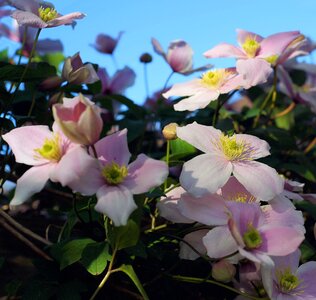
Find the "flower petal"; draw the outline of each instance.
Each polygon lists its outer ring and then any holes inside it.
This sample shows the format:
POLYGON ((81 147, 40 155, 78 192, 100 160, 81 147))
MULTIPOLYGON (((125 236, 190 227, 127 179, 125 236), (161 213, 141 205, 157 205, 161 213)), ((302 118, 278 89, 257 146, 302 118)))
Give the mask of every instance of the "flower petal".
POLYGON ((17 10, 13 12, 11 16, 15 19, 20 26, 24 25, 27 26, 38 28, 43 28, 47 27, 47 23, 46 23, 40 18, 32 12, 24 11, 17 10))
POLYGON ((202 87, 202 86, 199 79, 196 79, 186 82, 174 84, 167 92, 161 95, 167 99, 173 96, 177 96, 179 97, 186 96, 190 96, 195 94, 200 91, 206 89, 202 87))
POLYGON ((183 169, 180 176, 180 182, 184 189, 186 189, 190 193, 197 197, 203 196, 208 193, 214 193, 225 184, 228 180, 231 174, 233 168, 231 163, 222 158, 221 156, 208 154, 203 154, 194 158, 187 162, 183 165, 183 169))
POLYGON ((199 253, 203 255, 206 254, 206 249, 203 243, 203 237, 210 231, 203 229, 205 230, 200 230, 192 232, 184 236, 183 240, 188 243, 180 242, 180 248, 179 257, 182 259, 191 260, 195 260, 199 258, 200 257, 199 253), (192 248, 193 246, 194 250, 192 248))
POLYGON ((128 170, 128 176, 122 184, 130 190, 132 194, 140 194, 148 191, 152 188, 158 186, 164 182, 168 175, 168 168, 165 162, 157 160, 152 159, 141 153, 134 162, 129 165, 128 170))
POLYGON ((221 131, 211 126, 199 125, 196 121, 192 123, 181 127, 177 127, 177 136, 181 139, 187 142, 203 152, 208 153, 215 149, 214 145, 214 141, 219 140, 221 135, 221 131))
POLYGON ((174 105, 174 109, 177 111, 183 111, 187 110, 190 111, 194 111, 198 109, 202 109, 206 107, 210 102, 215 100, 219 98, 220 93, 219 91, 205 90, 206 91, 196 93, 196 94, 189 97, 180 101, 174 105))
POLYGON ((98 155, 98 157, 103 157, 106 161, 111 162, 115 162, 121 165, 127 165, 130 159, 131 155, 128 148, 127 139, 127 129, 124 129, 111 135, 105 137, 100 140, 95 144, 95 148, 98 155))
POLYGON ((207 250, 207 255, 212 258, 221 258, 229 255, 233 253, 238 250, 238 247, 227 226, 219 226, 221 227, 216 227, 208 232, 203 238, 203 242, 207 250))
POLYGON ((248 59, 238 60, 236 64, 236 68, 238 73, 242 75, 244 80, 243 87, 247 89, 253 86, 264 83, 266 82, 269 76, 273 71, 273 70, 270 64, 266 61, 262 59, 254 58, 252 59, 248 59))
POLYGON ((41 166, 36 166, 31 168, 22 175, 17 181, 17 183, 14 197, 10 203, 10 206, 16 206, 21 204, 25 202, 30 199, 30 197, 36 193, 40 192, 44 187, 49 178, 50 173, 54 167, 54 163, 41 166))
POLYGON ((203 54, 205 57, 210 58, 230 57, 234 57, 238 59, 247 57, 245 53, 239 48, 233 45, 225 43, 222 43, 205 52, 203 54))
POLYGON ((71 24, 77 19, 81 19, 85 17, 86 15, 80 12, 74 12, 72 13, 58 17, 48 22, 47 23, 47 27, 54 27, 63 25, 67 25, 71 24))
POLYGON ((77 147, 66 154, 62 158, 52 173, 51 172, 50 179, 54 182, 60 182, 63 186, 67 186, 71 188, 74 192, 79 192, 84 195, 92 195, 96 193, 99 188, 105 184, 104 178, 102 177, 100 167, 98 161, 94 158, 87 154, 85 150, 81 147, 77 147))
POLYGON ((268 201, 273 199, 276 195, 280 194, 283 190, 284 184, 284 180, 277 174, 276 170, 262 163, 254 161, 247 161, 243 162, 233 162, 233 174, 240 183, 244 185, 247 190, 253 195, 258 198, 264 201, 268 201))
POLYGON ((25 126, 17 128, 12 130, 8 133, 1 136, 9 145, 13 152, 15 156, 16 162, 25 164, 30 165, 41 165, 50 162, 46 159, 42 158, 39 154, 35 152, 35 149, 43 148, 42 147, 45 141, 45 139, 49 139, 53 138, 53 134, 47 126, 39 125, 34 126, 25 126))
POLYGON ((122 186, 103 186, 98 190, 97 195, 98 201, 95 207, 95 210, 108 216, 114 222, 115 226, 123 226, 127 224, 127 221, 130 215, 137 207, 133 199, 133 195, 126 187, 122 186))
POLYGON ((228 220, 227 211, 224 199, 220 196, 215 194, 209 194, 199 198, 195 198, 188 193, 182 195, 178 205, 181 214, 190 219, 206 225, 226 225, 228 220))
POLYGON ((254 39, 258 42, 260 43, 263 39, 263 37, 255 33, 247 31, 240 29, 238 29, 236 30, 237 34, 237 40, 240 46, 242 46, 248 37, 249 38, 254 39))

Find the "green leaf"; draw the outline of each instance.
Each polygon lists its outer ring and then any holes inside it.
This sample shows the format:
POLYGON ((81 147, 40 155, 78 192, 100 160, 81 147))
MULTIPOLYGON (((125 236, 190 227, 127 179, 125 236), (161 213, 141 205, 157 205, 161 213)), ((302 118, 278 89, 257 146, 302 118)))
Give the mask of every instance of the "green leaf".
POLYGON ((137 288, 140 293, 145 300, 149 300, 149 298, 147 294, 137 276, 132 266, 131 265, 127 265, 123 264, 124 265, 120 266, 119 270, 123 272, 132 280, 134 284, 137 288))
POLYGON ((179 154, 188 155, 196 153, 197 149, 196 151, 195 147, 185 141, 180 139, 181 138, 176 138, 178 139, 172 140, 170 141, 171 153, 173 155, 179 154))
POLYGON ((77 224, 78 220, 77 216, 74 210, 70 210, 72 211, 69 211, 67 217, 67 221, 65 224, 61 233, 61 240, 66 239, 67 239, 70 237, 73 227, 77 224))
POLYGON ((300 248, 301 252, 301 261, 304 263, 311 260, 315 257, 316 253, 316 250, 306 241, 305 241, 301 244, 300 248))
POLYGON ((107 261, 111 261, 111 256, 109 253, 109 247, 108 243, 104 242, 100 242, 100 243, 95 242, 95 243, 87 245, 83 251, 82 254, 81 258, 81 262, 88 272, 93 275, 98 275, 102 273, 106 267, 107 265, 107 261))
POLYGON ((299 210, 303 210, 307 212, 316 220, 316 205, 313 204, 307 201, 300 201, 295 204, 296 206, 299 210))
POLYGON ((108 227, 108 237, 113 249, 121 250, 122 249, 126 248, 131 247, 137 244, 139 237, 140 232, 139 227, 136 223, 136 222, 132 220, 128 220, 127 225, 123 226, 116 227, 114 226, 108 227))
MULTIPOLYGON (((294 115, 293 111, 290 112, 283 116, 276 118, 275 121, 277 127, 280 128, 287 130, 291 129, 294 126, 295 122, 294 115)), ((277 109, 276 108, 275 113, 281 112, 283 110, 279 109, 277 109)))
POLYGON ((70 241, 65 243, 61 243, 60 247, 58 247, 58 244, 53 246, 53 255, 60 263, 60 269, 62 270, 68 266, 80 260, 82 256, 82 253, 86 246, 90 244, 96 242, 93 240, 88 238, 84 238, 82 239, 78 239, 70 241))
POLYGON ((286 169, 294 172, 298 174, 308 180, 314 182, 316 182, 315 171, 313 170, 311 165, 304 164, 300 164, 288 163, 281 166, 286 169))

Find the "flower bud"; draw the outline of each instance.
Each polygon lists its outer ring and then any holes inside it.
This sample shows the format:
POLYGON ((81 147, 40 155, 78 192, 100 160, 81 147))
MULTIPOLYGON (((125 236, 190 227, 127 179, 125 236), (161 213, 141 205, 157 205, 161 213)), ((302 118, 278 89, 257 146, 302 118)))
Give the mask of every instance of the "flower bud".
POLYGON ((146 64, 152 62, 152 57, 149 53, 145 53, 141 55, 140 58, 140 62, 141 62, 146 64))
POLYGON ((72 84, 84 84, 82 83, 90 84, 100 80, 97 74, 92 65, 93 64, 87 63, 89 64, 83 64, 83 63, 78 52, 74 56, 66 58, 63 68, 62 73, 62 78, 72 84))
POLYGON ((234 277, 236 273, 236 269, 234 265, 228 262, 228 261, 224 259, 212 265, 212 276, 215 280, 226 283, 231 281, 234 277))
POLYGON ((111 37, 111 36, 104 34, 99 34, 96 38, 95 44, 93 45, 92 46, 98 51, 105 54, 109 54, 111 55, 114 51, 123 33, 124 32, 119 32, 118 36, 116 39, 111 37))
POLYGON ((173 140, 177 139, 177 136, 176 129, 179 125, 176 123, 170 123, 164 127, 162 132, 165 139, 168 140, 173 140))
POLYGON ((87 98, 86 98, 80 93, 79 96, 72 98, 63 98, 63 104, 55 104, 53 107, 53 112, 54 118, 57 123, 63 132, 72 142, 85 145, 91 145, 98 141, 101 132, 103 127, 103 122, 101 116, 101 109, 91 101, 87 98))

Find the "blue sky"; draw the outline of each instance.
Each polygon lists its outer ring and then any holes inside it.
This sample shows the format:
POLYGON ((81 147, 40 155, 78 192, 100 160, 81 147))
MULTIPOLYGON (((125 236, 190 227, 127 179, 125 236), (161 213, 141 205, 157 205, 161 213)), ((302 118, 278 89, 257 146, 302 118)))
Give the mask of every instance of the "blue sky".
MULTIPOLYGON (((115 70, 111 57, 99 53, 90 46, 94 41, 97 34, 104 33, 115 36, 121 31, 125 32, 115 52, 116 59, 120 68, 127 65, 134 69, 137 74, 137 79, 134 86, 127 91, 127 95, 138 103, 142 103, 146 95, 144 85, 143 66, 139 61, 139 56, 145 52, 151 53, 155 59, 148 67, 149 86, 151 93, 162 87, 171 70, 162 58, 154 53, 150 41, 152 36, 159 40, 165 50, 171 41, 177 39, 184 39, 194 48, 194 65, 199 66, 209 63, 213 64, 217 67, 231 66, 235 61, 219 59, 215 60, 205 59, 202 53, 221 42, 227 42, 236 44, 236 28, 252 31, 264 36, 283 31, 298 30, 316 41, 316 1, 312 0, 263 1, 247 0, 223 0, 219 1, 209 0, 117 0, 113 1, 105 0, 51 0, 59 12, 64 14, 79 10, 87 14, 86 18, 78 21, 75 31, 67 26, 42 30, 41 37, 58 38, 63 42, 66 56, 74 55, 79 50, 84 61, 94 62, 108 69, 109 73, 113 74, 115 70)), ((187 81, 189 78, 180 75, 176 75, 172 78, 171 83, 187 81)), ((0 39, 1 48, 6 46, 7 40, 0 39)))

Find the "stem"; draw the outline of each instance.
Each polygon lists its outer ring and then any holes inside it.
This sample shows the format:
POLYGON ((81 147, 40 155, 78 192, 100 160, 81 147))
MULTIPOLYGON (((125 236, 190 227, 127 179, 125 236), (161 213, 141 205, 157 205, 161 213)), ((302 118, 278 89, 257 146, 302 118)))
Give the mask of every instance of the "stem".
POLYGON ((34 96, 36 96, 36 92, 34 91, 32 96, 32 100, 30 108, 27 116, 30 117, 32 113, 33 109, 35 105, 35 101, 36 97, 34 96))
POLYGON ((273 84, 269 92, 263 102, 261 106, 260 107, 259 112, 255 119, 253 123, 253 128, 255 128, 258 124, 260 117, 262 114, 262 112, 266 106, 272 95, 272 105, 274 105, 276 97, 276 93, 277 75, 276 68, 274 68, 274 73, 273 84))
POLYGON ((93 294, 90 298, 90 300, 94 300, 97 295, 103 287, 106 282, 112 273, 119 271, 116 269, 112 270, 115 258, 117 252, 117 248, 116 247, 113 251, 112 258, 109 265, 108 269, 104 277, 97 288, 93 294))
POLYGON ((28 62, 21 76, 14 92, 9 100, 6 104, 3 110, 4 114, 2 118, 4 119, 6 117, 7 113, 7 109, 10 104, 14 101, 16 94, 16 93, 20 86, 25 76, 30 65, 35 52, 36 47, 37 43, 41 30, 41 28, 39 28, 37 32, 29 58, 28 62))
POLYGON ((147 67, 147 63, 144 63, 144 79, 145 85, 146 95, 148 99, 149 97, 149 91, 148 76, 147 67))
POLYGON ((20 65, 22 57, 23 52, 25 45, 27 36, 28 26, 25 26, 23 35, 22 46, 20 50, 20 53, 18 61, 18 65, 20 65))
POLYGON ((53 244, 49 241, 43 238, 32 231, 26 228, 16 221, 9 215, 0 208, 0 215, 10 224, 25 234, 35 239, 36 240, 41 242, 46 245, 51 245, 53 244))
POLYGON ((98 159, 98 155, 96 149, 94 145, 91 145, 91 148, 93 152, 94 157, 97 159, 98 159))
POLYGON ((117 71, 118 69, 118 65, 115 57, 113 53, 111 55, 114 66, 117 71))
MULTIPOLYGON (((167 139, 166 155, 166 163, 168 168, 169 168, 170 152, 170 141, 168 140, 167 139)), ((167 177, 164 183, 164 193, 167 189, 167 179, 168 179, 167 177)))
POLYGON ((169 82, 171 78, 174 73, 174 71, 172 71, 170 75, 168 77, 164 85, 163 90, 164 91, 166 89, 169 82))
POLYGON ((20 233, 10 225, 1 218, 0 219, 0 223, 4 228, 21 241, 25 244, 35 252, 42 257, 47 260, 53 261, 52 260, 52 258, 50 257, 35 245, 20 233))
POLYGON ((217 104, 215 112, 213 116, 212 126, 215 127, 217 123, 219 115, 220 110, 223 106, 237 91, 237 90, 232 91, 229 95, 228 93, 227 97, 222 101, 220 101, 219 97, 217 100, 217 104))
POLYGON ((216 285, 224 288, 240 295, 249 299, 256 300, 269 300, 269 298, 261 298, 255 297, 240 291, 236 289, 224 284, 213 280, 200 278, 191 277, 176 275, 172 275, 171 278, 176 280, 193 283, 208 283, 216 285))

